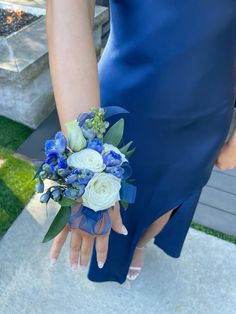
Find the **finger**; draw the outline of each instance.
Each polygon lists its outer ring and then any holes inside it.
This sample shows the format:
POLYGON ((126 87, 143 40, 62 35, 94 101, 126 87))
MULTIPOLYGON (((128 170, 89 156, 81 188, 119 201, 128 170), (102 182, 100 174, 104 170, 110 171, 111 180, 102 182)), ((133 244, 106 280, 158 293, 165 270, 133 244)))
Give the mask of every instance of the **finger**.
MULTIPOLYGON (((128 231, 124 225, 120 214, 120 206, 118 201, 115 205, 113 212, 112 221, 112 229, 118 233, 125 235, 129 234, 128 233, 128 231)), ((112 211, 112 209, 108 210, 111 211, 112 211)))
POLYGON ((53 265, 55 264, 58 257, 66 239, 70 229, 69 225, 67 224, 63 229, 54 239, 50 252, 51 265, 53 265))
POLYGON ((103 236, 96 237, 96 252, 98 267, 101 268, 103 267, 107 257, 108 247, 109 234, 107 234, 103 236))
POLYGON ((83 236, 82 241, 81 251, 80 256, 80 265, 82 269, 86 268, 88 264, 90 256, 91 251, 93 246, 94 241, 94 237, 91 235, 85 235, 87 236, 83 236))
POLYGON ((81 232, 77 229, 73 229, 71 232, 70 250, 70 259, 71 267, 74 271, 77 268, 79 255, 80 250, 81 246, 82 240, 80 233, 81 232))

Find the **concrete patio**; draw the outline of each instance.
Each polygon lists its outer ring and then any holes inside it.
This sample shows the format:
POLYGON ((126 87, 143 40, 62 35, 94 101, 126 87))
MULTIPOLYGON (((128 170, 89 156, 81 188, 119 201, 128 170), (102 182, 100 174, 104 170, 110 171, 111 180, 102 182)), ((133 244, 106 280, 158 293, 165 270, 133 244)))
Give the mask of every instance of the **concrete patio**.
POLYGON ((0 275, 0 313, 9 314, 37 314, 46 314, 50 313, 61 314, 71 313, 90 314, 137 314, 145 312, 149 314, 166 314, 170 313, 193 314, 234 314, 236 306, 236 270, 235 266, 236 254, 236 246, 233 244, 191 228, 187 236, 182 253, 181 258, 175 259, 167 255, 160 249, 152 244, 147 247, 145 258, 145 266, 139 278, 134 282, 127 281, 122 285, 113 282, 95 283, 88 280, 85 273, 79 271, 72 271, 69 266, 68 255, 69 237, 56 266, 52 267, 49 264, 49 250, 51 243, 42 244, 41 241, 57 209, 51 203, 48 208, 49 214, 47 218, 44 205, 39 202, 36 194, 0 242, 0 258, 1 262, 0 275))

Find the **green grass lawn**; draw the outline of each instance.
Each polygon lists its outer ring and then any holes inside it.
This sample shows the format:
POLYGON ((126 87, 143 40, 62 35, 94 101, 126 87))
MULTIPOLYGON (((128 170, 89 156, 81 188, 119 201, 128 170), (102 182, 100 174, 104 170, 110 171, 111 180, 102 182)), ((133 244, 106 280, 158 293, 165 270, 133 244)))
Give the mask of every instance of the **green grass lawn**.
POLYGON ((20 213, 33 194, 36 182, 31 180, 35 172, 35 168, 28 162, 14 157, 12 155, 15 151, 33 131, 33 130, 25 126, 1 116, 0 117, 0 159, 4 161, 1 167, 0 165, 0 239, 20 213))
POLYGON ((219 231, 213 229, 200 224, 194 223, 192 221, 191 226, 191 227, 197 230, 199 230, 211 235, 212 235, 232 243, 236 244, 236 237, 231 235, 229 235, 219 231))

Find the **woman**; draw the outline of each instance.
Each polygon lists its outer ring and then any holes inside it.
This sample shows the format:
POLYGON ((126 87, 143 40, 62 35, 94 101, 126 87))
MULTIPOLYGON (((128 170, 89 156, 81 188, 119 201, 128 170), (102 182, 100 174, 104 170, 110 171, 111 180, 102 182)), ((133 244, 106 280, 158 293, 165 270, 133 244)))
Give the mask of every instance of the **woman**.
MULTIPOLYGON (((71 230, 70 261, 73 270, 80 264, 84 269, 88 264, 92 253, 88 277, 91 281, 116 281, 122 284, 127 278, 135 280, 143 266, 144 246, 151 240, 166 253, 175 258, 179 257, 202 189, 209 179, 214 163, 221 169, 230 169, 236 166, 236 130, 226 143, 234 106, 236 77, 235 72, 236 50, 236 0, 179 0, 114 0, 110 0, 111 28, 110 35, 102 56, 97 67, 92 31, 95 0, 70 0, 69 6, 67 0, 47 0, 47 30, 50 68, 56 103, 62 130, 65 132, 64 123, 77 117, 79 113, 89 111, 91 105, 101 106, 120 105, 131 112, 125 116, 126 122, 124 140, 133 139, 136 147, 135 153, 132 157, 133 176, 136 180, 137 192, 136 202, 124 212, 117 202, 112 218, 113 228, 109 234, 96 238, 78 229, 71 230)), ((54 240, 51 250, 51 263, 55 263, 69 231, 68 224, 54 240)))

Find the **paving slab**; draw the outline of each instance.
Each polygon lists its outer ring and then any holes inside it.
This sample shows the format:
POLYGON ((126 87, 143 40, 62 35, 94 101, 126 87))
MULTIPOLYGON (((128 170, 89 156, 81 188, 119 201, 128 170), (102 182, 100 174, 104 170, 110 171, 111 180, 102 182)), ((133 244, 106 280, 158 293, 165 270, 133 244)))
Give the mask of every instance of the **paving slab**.
POLYGON ((42 244, 41 241, 58 208, 51 202, 48 207, 48 215, 46 215, 45 206, 39 202, 39 196, 37 193, 32 199, 0 242, 0 313, 9 314, 35 314, 65 314, 69 313, 90 314, 137 314, 145 312, 149 314, 177 313, 186 314, 234 314, 236 307, 236 269, 235 265, 236 255, 236 245, 194 229, 190 227, 180 258, 172 258, 166 254, 152 243, 147 246, 145 258, 145 266, 139 278, 134 282, 127 281, 122 285, 114 282, 96 283, 88 280, 86 274, 80 271, 72 271, 69 266, 68 256, 69 237, 56 266, 51 267, 49 263, 49 251, 51 243, 42 244))

